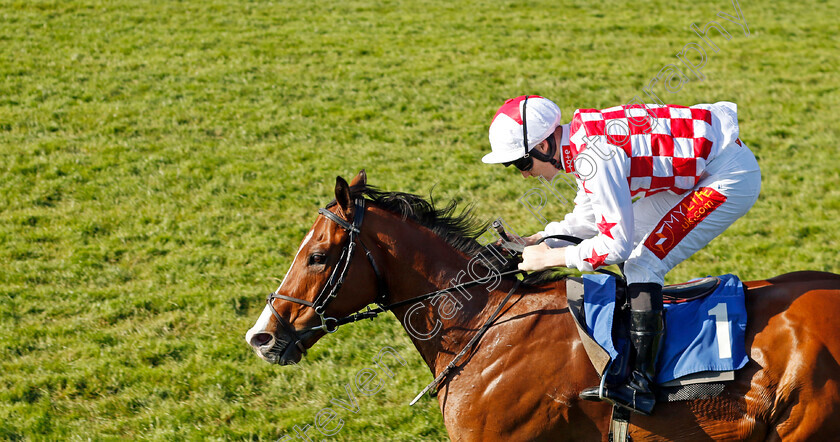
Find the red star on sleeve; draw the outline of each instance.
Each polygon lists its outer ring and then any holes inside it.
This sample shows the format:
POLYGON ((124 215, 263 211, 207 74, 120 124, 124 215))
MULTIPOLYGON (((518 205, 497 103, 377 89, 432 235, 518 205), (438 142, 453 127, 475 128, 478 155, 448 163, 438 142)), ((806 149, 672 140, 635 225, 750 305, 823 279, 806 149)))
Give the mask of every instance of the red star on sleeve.
POLYGON ((612 228, 618 224, 616 223, 608 223, 602 214, 602 221, 596 224, 601 234, 603 234, 614 240, 615 238, 612 236, 611 231, 612 228))
POLYGON ((591 258, 584 258, 584 261, 588 262, 593 266, 593 270, 598 268, 604 266, 606 260, 608 256, 608 253, 603 255, 598 255, 596 251, 593 249, 591 258))
POLYGON ((592 194, 593 192, 587 189, 585 185, 586 184, 585 181, 582 181, 581 184, 586 194, 592 194))

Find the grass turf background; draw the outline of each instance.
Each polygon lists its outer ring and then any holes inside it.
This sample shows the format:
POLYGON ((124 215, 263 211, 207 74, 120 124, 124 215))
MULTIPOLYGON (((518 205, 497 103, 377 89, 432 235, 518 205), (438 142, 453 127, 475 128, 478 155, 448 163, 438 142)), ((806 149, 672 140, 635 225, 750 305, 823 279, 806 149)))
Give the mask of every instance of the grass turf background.
MULTIPOLYGON (((345 425, 333 440, 446 440, 436 400, 405 405, 432 378, 394 317, 349 326, 321 341, 298 368, 283 368, 259 362, 241 339, 263 308, 264 293, 275 288, 320 206, 330 199, 336 174, 348 177, 366 167, 371 183, 387 190, 407 191, 474 204, 480 218, 503 216, 516 230, 528 234, 541 226, 516 200, 537 184, 503 168, 480 165, 490 118, 504 99, 528 92, 552 98, 562 107, 567 123, 575 107, 606 107, 631 101, 666 64, 688 43, 701 41, 688 27, 718 20, 731 34, 729 41, 711 31, 719 53, 706 48, 705 81, 686 82, 676 94, 656 86, 661 99, 680 105, 728 100, 738 102, 742 138, 758 155, 764 178, 761 198, 748 215, 668 276, 671 283, 702 275, 732 272, 750 280, 799 269, 839 271, 840 164, 838 156, 838 24, 830 1, 740 3, 750 34, 716 13, 737 15, 731 3, 655 2, 427 2, 69 1, 0 1, 0 438, 276 439, 311 421, 386 344, 409 360, 376 396, 359 398, 360 413, 339 413, 345 425)), ((558 219, 569 207, 553 204, 545 214, 558 219)))

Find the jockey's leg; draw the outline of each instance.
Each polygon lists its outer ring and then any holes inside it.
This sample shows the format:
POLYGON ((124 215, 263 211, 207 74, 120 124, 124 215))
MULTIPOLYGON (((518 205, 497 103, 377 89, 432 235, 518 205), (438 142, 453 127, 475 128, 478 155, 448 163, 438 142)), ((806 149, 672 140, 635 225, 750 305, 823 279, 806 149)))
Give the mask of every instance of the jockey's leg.
POLYGON ((634 249, 624 267, 631 301, 631 339, 636 355, 633 372, 625 385, 607 386, 602 393, 597 386, 581 392, 581 398, 591 400, 606 400, 644 414, 649 414, 656 401, 651 389, 654 378, 659 340, 664 334, 661 289, 668 271, 706 245, 750 209, 758 197, 761 178, 755 158, 748 150, 735 148, 709 164, 707 170, 711 174, 700 181, 692 192, 680 196, 664 193, 651 196, 634 204, 634 249))
POLYGON ((630 338, 635 353, 634 368, 626 385, 616 391, 619 398, 616 402, 623 402, 627 408, 649 416, 655 404, 655 397, 652 388, 656 372, 656 362, 659 348, 665 329, 662 300, 662 285, 655 283, 637 283, 628 285, 628 293, 630 297, 631 313, 630 338))
POLYGON ((614 386, 605 386, 602 392, 599 387, 588 388, 581 393, 581 398, 589 400, 605 400, 641 414, 650 415, 655 404, 655 395, 652 389, 656 366, 658 351, 664 331, 664 325, 662 301, 662 285, 654 283, 635 283, 628 286, 631 308, 631 321, 630 334, 634 355, 633 370, 625 384, 614 386))
POLYGON ((731 160, 720 166, 714 162, 709 163, 709 170, 718 172, 701 180, 693 191, 678 196, 668 193, 657 194, 634 203, 634 248, 624 265, 625 274, 628 284, 639 283, 655 283, 664 284, 665 276, 670 270, 705 246, 729 227, 738 219, 748 212, 758 198, 761 181, 761 175, 752 153, 740 146, 741 150, 714 160, 731 160), (746 171, 737 168, 742 166, 746 171))

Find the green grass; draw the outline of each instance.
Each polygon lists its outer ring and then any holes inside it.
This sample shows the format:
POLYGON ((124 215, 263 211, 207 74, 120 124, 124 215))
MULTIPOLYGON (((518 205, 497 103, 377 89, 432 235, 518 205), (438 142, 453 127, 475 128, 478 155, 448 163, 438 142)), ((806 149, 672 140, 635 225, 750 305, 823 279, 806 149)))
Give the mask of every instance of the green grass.
MULTIPOLYGON (((359 398, 359 414, 340 414, 345 426, 332 440, 444 440, 447 436, 435 401, 426 399, 410 409, 406 403, 432 378, 394 317, 353 325, 323 339, 298 368, 269 366, 250 353, 242 338, 263 307, 264 294, 276 287, 318 208, 330 199, 335 177, 367 168, 371 183, 384 189, 406 191, 472 203, 481 218, 503 216, 517 231, 530 233, 542 227, 516 201, 535 184, 504 168, 481 165, 490 118, 504 99, 528 92, 551 97, 562 107, 566 123, 576 107, 606 107, 630 101, 685 44, 700 40, 688 27, 715 19, 718 10, 736 15, 729 2, 488 2, 302 2, 0 1, 0 439, 275 439, 312 420, 385 345, 393 347, 408 361, 376 396, 359 398)), ((733 38, 712 37, 722 50, 708 53, 705 82, 690 81, 675 95, 659 90, 663 100, 679 104, 731 100, 738 103, 743 140, 758 154, 764 177, 762 195, 752 212, 668 276, 671 283, 701 275, 733 272, 751 280, 802 268, 840 272, 840 234, 834 226, 840 213, 840 117, 838 25, 831 2, 740 2, 752 35, 719 18, 733 38)), ((569 208, 554 204, 546 214, 558 218, 569 208)))

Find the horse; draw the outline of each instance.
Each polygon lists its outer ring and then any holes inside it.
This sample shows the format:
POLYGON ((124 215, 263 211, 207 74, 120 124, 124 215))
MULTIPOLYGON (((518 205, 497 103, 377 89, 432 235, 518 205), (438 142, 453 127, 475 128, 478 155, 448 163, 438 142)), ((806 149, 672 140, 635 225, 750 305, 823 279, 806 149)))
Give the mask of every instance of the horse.
MULTIPOLYGON (((308 348, 341 325, 370 315, 358 311, 374 303, 387 306, 401 323, 433 375, 441 378, 437 398, 449 437, 455 441, 607 440, 612 408, 609 404, 579 400, 581 390, 600 382, 584 350, 567 303, 564 280, 547 278, 527 283, 516 276, 492 270, 492 259, 476 260, 475 255, 487 250, 477 240, 484 227, 466 210, 456 214, 454 202, 441 209, 415 195, 381 191, 368 184, 364 169, 349 183, 337 176, 334 202, 323 209, 302 242, 290 268, 245 339, 259 357, 271 363, 290 364, 299 362, 308 348), (467 350, 467 343, 482 331, 483 335, 467 350)), ((830 440, 840 435, 840 275, 807 270, 745 283, 747 316, 746 343, 749 361, 715 398, 657 404, 652 416, 632 415, 628 434, 634 440, 830 440)))

